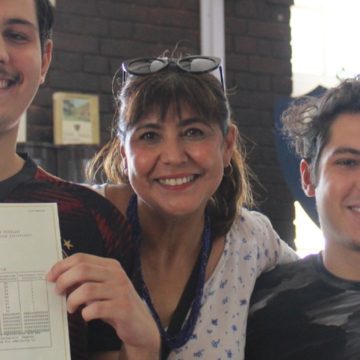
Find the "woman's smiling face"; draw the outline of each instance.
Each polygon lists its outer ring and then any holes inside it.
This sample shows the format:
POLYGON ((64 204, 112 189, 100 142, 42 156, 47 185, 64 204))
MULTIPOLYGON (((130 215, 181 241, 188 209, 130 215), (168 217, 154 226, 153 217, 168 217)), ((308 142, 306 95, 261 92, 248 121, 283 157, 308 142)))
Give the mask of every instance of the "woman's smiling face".
POLYGON ((179 112, 174 104, 169 107, 164 119, 160 119, 160 114, 155 111, 145 115, 127 133, 121 151, 125 161, 130 183, 140 199, 153 209, 171 216, 177 216, 194 214, 198 211, 203 212, 208 201, 221 183, 224 167, 229 165, 236 137, 236 130, 231 125, 225 137, 216 123, 201 118, 190 107, 183 103, 179 112))

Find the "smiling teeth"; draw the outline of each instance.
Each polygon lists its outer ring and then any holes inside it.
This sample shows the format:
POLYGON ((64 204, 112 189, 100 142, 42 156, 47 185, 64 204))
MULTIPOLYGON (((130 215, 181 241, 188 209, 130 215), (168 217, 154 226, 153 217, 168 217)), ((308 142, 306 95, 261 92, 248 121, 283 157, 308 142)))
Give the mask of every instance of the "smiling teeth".
POLYGON ((159 179, 159 182, 164 185, 173 186, 185 184, 190 182, 193 181, 194 177, 195 176, 189 176, 180 178, 164 179, 159 179))
POLYGON ((7 80, 0 80, 0 89, 4 89, 8 87, 10 82, 7 80))

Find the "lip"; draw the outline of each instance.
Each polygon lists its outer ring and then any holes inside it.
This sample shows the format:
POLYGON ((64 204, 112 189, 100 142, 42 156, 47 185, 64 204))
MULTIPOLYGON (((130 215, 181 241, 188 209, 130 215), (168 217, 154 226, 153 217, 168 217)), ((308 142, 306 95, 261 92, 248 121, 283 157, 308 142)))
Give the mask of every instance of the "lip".
POLYGON ((5 79, 0 79, 0 90, 6 89, 10 87, 11 87, 11 86, 13 82, 13 81, 5 79))
POLYGON ((348 201, 345 205, 346 209, 351 212, 352 215, 358 217, 360 214, 360 203, 358 198, 348 201))
POLYGON ((5 90, 10 88, 15 85, 15 84, 19 82, 20 79, 19 76, 7 77, 1 77, 0 75, 0 90, 5 90))
POLYGON ((9 91, 14 88, 14 87, 20 83, 20 77, 18 76, 10 78, 0 76, 0 96, 3 95, 9 94, 9 91))
POLYGON ((0 69, 0 90, 7 89, 11 87, 20 81, 20 77, 19 74, 11 73, 8 72, 1 68, 0 69))
POLYGON ((183 187, 188 185, 194 182, 197 176, 193 174, 191 175, 181 175, 161 177, 157 179, 157 182, 164 186, 171 187, 183 187))

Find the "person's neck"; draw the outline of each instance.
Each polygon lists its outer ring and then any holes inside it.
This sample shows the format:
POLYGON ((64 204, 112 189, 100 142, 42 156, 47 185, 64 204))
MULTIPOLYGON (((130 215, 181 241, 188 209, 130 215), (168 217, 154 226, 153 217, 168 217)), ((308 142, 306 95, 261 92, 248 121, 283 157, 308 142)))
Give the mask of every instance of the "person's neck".
POLYGON ((200 249, 204 224, 204 220, 203 216, 193 216, 186 219, 169 220, 161 219, 157 216, 146 216, 146 218, 142 217, 140 221, 141 223, 143 240, 141 248, 142 255, 149 256, 151 259, 153 254, 156 258, 158 263, 173 263, 176 258, 192 257, 196 258, 200 249))
POLYGON ((16 138, 15 140, 10 137, 0 137, 0 154, 1 152, 0 161, 0 181, 3 181, 18 173, 22 168, 25 162, 16 152, 16 138))
POLYGON ((345 280, 354 281, 360 281, 360 249, 357 250, 348 248, 343 245, 339 244, 326 244, 322 256, 324 265, 327 270, 334 275, 345 280))

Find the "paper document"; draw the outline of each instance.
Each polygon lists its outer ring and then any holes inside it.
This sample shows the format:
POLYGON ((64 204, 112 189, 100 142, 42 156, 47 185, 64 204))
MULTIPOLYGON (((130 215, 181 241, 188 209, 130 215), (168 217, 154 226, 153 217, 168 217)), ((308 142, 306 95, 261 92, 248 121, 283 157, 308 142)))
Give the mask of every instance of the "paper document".
POLYGON ((62 258, 62 253, 57 209, 57 205, 52 203, 30 204, 14 204, 0 203, 0 359, 23 360, 65 360, 70 359, 70 352, 65 297, 56 294, 54 284, 46 282, 46 275, 52 265, 62 258))

